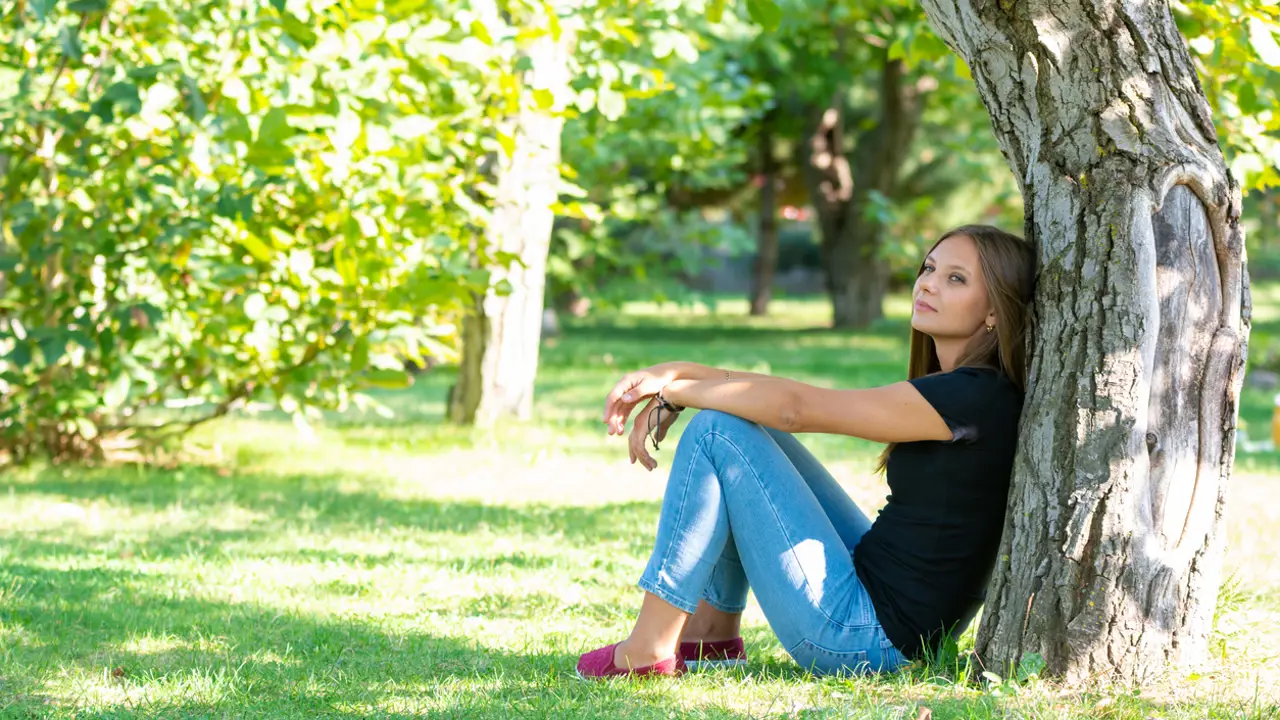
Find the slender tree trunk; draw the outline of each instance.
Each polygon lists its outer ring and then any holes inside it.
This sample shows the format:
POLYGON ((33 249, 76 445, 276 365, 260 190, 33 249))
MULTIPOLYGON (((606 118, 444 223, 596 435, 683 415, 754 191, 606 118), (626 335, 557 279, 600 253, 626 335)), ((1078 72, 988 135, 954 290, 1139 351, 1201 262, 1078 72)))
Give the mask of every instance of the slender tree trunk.
POLYGON ((833 304, 833 326, 839 328, 863 328, 883 316, 883 298, 888 286, 888 266, 879 255, 885 227, 866 211, 875 197, 892 198, 920 121, 921 99, 919 91, 907 76, 902 60, 888 60, 886 55, 881 76, 878 122, 859 137, 852 163, 843 155, 843 93, 837 93, 831 107, 824 111, 810 142, 806 178, 819 218, 827 289, 833 304))
MULTIPOLYGON (((9 170, 10 160, 8 153, 0 153, 0 189, 7 188, 7 175, 9 170)), ((0 270, 0 297, 3 297, 7 287, 8 273, 0 270)), ((6 222, 7 208, 0 195, 0 229, 6 222)), ((7 314, 0 314, 0 331, 7 331, 9 326, 7 314)), ((6 244, 5 234, 0 231, 0 256, 4 255, 7 249, 6 244)), ((22 18, 20 9, 17 17, 22 18)), ((0 388, 4 388, 1 383, 0 388)))
MULTIPOLYGON (((504 414, 523 419, 531 417, 541 330, 547 256, 554 217, 551 207, 557 198, 563 117, 554 112, 536 109, 527 97, 510 130, 516 144, 511 157, 499 157, 495 210, 487 234, 489 251, 515 254, 522 261, 494 273, 493 282, 510 284, 508 295, 492 290, 480 301, 464 330, 463 356, 457 385, 450 395, 449 418, 455 422, 488 425, 504 414)), ((557 41, 546 35, 533 42, 527 51, 533 67, 521 79, 531 88, 552 90, 556 98, 564 98, 569 75, 567 61, 571 41, 567 32, 557 41)))
POLYGON ((779 166, 773 152, 773 134, 767 119, 761 125, 759 142, 760 170, 763 182, 760 193, 760 217, 758 231, 758 250, 754 268, 750 312, 751 316, 766 316, 778 261, 779 243, 777 216, 777 190, 779 166))
POLYGON ((1043 655, 1050 673, 1072 680, 1108 675, 1136 682, 1168 666, 1190 666, 1205 658, 1222 564, 1224 498, 1233 463, 1238 402, 1248 337, 1250 307, 1238 186, 1226 168, 1203 93, 1166 1, 1127 4, 1114 0, 924 0, 931 23, 970 66, 1001 146, 1022 188, 1027 207, 1026 232, 1038 249, 1039 265, 1030 380, 1001 553, 995 568, 976 649, 988 666, 1007 669, 1032 652, 1043 655))

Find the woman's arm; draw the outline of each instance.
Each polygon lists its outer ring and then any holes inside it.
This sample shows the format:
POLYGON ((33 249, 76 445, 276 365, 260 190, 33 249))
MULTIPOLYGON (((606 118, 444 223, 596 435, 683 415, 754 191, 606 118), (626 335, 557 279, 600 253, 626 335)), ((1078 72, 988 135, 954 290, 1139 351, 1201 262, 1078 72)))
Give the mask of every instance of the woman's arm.
POLYGON ((726 370, 684 361, 675 361, 655 365, 645 369, 629 373, 619 380, 606 397, 603 421, 608 427, 609 434, 624 434, 627 419, 637 404, 651 397, 664 387, 678 380, 704 381, 748 378, 758 384, 784 382, 791 382, 784 379, 760 374, 726 370))
POLYGON ((650 370, 658 374, 668 372, 671 378, 697 381, 728 378, 738 379, 777 380, 785 379, 764 374, 730 370, 684 361, 672 361, 653 366, 650 370))
POLYGON ((683 378, 670 382, 662 392, 664 398, 677 405, 722 411, 776 429, 791 433, 823 433, 848 435, 878 442, 907 442, 923 440, 951 440, 952 433, 938 413, 910 383, 902 382, 878 388, 850 390, 831 390, 788 379, 765 376, 765 380, 746 378, 692 380, 683 378))

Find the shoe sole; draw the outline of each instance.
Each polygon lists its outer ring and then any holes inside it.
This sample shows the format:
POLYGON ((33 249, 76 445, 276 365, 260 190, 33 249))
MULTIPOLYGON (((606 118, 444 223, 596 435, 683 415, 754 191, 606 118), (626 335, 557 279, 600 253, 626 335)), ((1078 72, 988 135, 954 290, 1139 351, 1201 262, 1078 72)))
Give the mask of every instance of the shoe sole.
POLYGON ((749 662, 745 659, 728 659, 724 660, 685 660, 686 668, 690 671, 709 670, 714 669, 746 666, 749 662))
MULTIPOLYGON (((602 680, 607 680, 615 678, 628 677, 624 675, 618 675, 601 677, 593 676, 584 676, 581 671, 575 668, 575 674, 578 680, 589 682, 594 682, 602 680)), ((661 677, 679 677, 678 673, 677 675, 653 675, 637 676, 642 678, 661 677)), ((692 669, 686 666, 686 672, 692 669)))

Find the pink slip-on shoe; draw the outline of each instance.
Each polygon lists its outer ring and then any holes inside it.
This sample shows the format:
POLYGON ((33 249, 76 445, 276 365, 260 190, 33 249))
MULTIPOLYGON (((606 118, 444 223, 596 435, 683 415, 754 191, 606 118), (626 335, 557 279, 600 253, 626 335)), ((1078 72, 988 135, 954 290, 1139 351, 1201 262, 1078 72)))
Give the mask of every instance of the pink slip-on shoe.
POLYGON ((577 675, 583 679, 598 679, 619 676, 643 677, 648 676, 679 676, 685 672, 686 668, 681 656, 677 654, 651 665, 637 668, 621 668, 615 665, 613 658, 617 643, 585 653, 581 656, 576 668, 577 675))
POLYGON ((742 666, 748 664, 743 639, 739 637, 728 640, 714 641, 682 642, 678 652, 687 667, 691 671, 710 668, 742 666))

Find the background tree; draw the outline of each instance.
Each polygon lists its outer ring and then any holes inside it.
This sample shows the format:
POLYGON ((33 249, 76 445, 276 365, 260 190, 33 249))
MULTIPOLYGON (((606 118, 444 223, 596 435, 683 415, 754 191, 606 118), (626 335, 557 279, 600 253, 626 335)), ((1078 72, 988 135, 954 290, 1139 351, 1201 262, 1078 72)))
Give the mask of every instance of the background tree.
MULTIPOLYGON (((940 84, 950 84, 941 94, 970 94, 955 75, 950 62, 939 62, 944 46, 926 30, 919 8, 911 3, 882 3, 872 6, 858 3, 802 2, 783 16, 778 33, 761 37, 769 46, 760 56, 773 65, 763 69, 780 87, 778 101, 788 116, 800 119, 800 127, 793 126, 797 164, 810 191, 810 202, 817 214, 827 288, 833 307, 834 327, 863 327, 882 316, 882 301, 889 284, 890 265, 884 251, 890 217, 898 207, 907 205, 908 173, 917 172, 916 181, 939 175, 951 156, 938 154, 932 162, 920 160, 925 104, 940 84), (908 63, 908 43, 914 55, 908 63)), ((933 141, 942 140, 936 126, 933 141)))
POLYGON ((1039 266, 1031 376, 1003 543, 976 647, 988 666, 1009 667, 1031 652, 1043 655, 1050 672, 1075 680, 1104 674, 1139 679, 1164 667, 1195 663, 1205 656, 1221 568, 1223 501, 1232 466, 1238 401, 1249 328, 1249 300, 1238 184, 1228 170, 1195 66, 1167 4, 1085 0, 1064 3, 925 0, 933 26, 968 64, 1027 204, 1026 234, 1037 246, 1039 266))
POLYGON ((506 16, 525 21, 512 25, 501 20, 496 5, 491 5, 483 35, 513 71, 503 80, 515 89, 495 129, 501 148, 489 157, 495 184, 493 212, 484 228, 490 246, 520 259, 497 274, 504 285, 477 292, 465 319, 458 383, 450 394, 449 417, 456 423, 491 424, 503 414, 526 420, 532 413, 534 382, 538 360, 547 255, 560 183, 560 146, 564 107, 569 103, 569 56, 574 40, 574 29, 565 30, 554 6, 507 9, 506 16))
MULTIPOLYGON (((519 257, 521 262, 502 274, 509 284, 506 292, 491 291, 476 302, 468 316, 458 383, 450 395, 450 416, 455 422, 491 424, 504 414, 526 419, 531 412, 540 338, 545 281, 555 211, 588 223, 600 217, 599 205, 560 201, 561 196, 588 195, 571 183, 561 183, 562 168, 567 166, 570 177, 584 177, 607 194, 594 199, 623 220, 630 215, 623 206, 635 203, 640 190, 609 183, 601 167, 618 176, 614 154, 589 155, 580 130, 571 131, 567 165, 561 165, 561 132, 566 119, 582 114, 609 122, 597 128, 630 143, 635 137, 625 125, 612 125, 626 114, 630 100, 647 98, 669 89, 662 67, 696 63, 695 30, 705 26, 699 6, 565 2, 508 8, 500 19, 495 12, 490 21, 494 48, 516 69, 508 80, 522 99, 498 137, 511 139, 498 155, 496 213, 488 227, 493 244, 519 257)), ((680 135, 686 126, 664 129, 670 118, 662 117, 644 143, 680 135)), ((660 153, 655 156, 679 167, 680 154, 660 153)), ((599 246, 578 238, 577 247, 599 246)))

